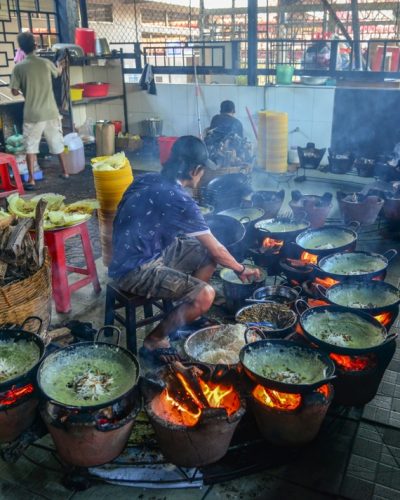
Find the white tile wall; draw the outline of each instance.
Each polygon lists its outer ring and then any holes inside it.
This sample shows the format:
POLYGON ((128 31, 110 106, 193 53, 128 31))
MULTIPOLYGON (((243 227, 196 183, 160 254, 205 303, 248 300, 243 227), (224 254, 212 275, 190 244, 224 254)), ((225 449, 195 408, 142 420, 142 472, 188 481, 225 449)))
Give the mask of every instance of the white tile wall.
MULTIPOLYGON (((315 142, 318 147, 329 147, 331 137, 334 97, 334 88, 311 88, 302 86, 274 87, 250 87, 230 85, 201 85, 200 106, 201 123, 203 129, 208 126, 213 115, 218 113, 221 100, 229 99, 234 101, 236 106, 236 116, 242 121, 246 136, 254 142, 254 135, 245 108, 249 108, 256 124, 258 111, 264 108, 264 98, 266 103, 266 108, 271 110, 287 112, 289 116, 289 132, 298 126, 301 132, 289 135, 289 145, 303 145, 307 142, 315 142)), ((129 125, 132 132, 139 132, 138 124, 141 120, 154 116, 160 116, 164 119, 163 135, 171 135, 198 134, 195 88, 194 84, 157 84, 157 96, 152 96, 139 89, 138 85, 131 84, 127 86, 128 100, 129 125)))

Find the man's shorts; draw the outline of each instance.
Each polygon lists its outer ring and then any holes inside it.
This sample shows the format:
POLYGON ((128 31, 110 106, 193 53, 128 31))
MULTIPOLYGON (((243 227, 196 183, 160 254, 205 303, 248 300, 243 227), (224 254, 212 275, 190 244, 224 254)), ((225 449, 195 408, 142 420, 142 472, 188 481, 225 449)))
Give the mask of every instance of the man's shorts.
POLYGON ((140 296, 184 302, 191 302, 208 283, 191 276, 194 272, 212 262, 207 250, 198 240, 190 238, 177 238, 164 252, 162 256, 139 267, 118 280, 118 284, 121 289, 140 296))
POLYGON ((64 150, 64 145, 61 121, 61 118, 33 123, 24 123, 23 128, 23 132, 26 151, 27 154, 35 154, 39 153, 39 146, 42 135, 44 134, 46 140, 51 154, 61 154, 64 150))

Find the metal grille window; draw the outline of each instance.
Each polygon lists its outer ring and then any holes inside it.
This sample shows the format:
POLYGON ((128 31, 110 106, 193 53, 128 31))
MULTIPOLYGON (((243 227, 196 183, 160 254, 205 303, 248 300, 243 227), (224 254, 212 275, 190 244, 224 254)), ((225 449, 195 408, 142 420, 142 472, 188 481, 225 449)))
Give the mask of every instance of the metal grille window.
POLYGON ((95 22, 106 22, 113 23, 113 4, 101 4, 89 2, 87 5, 88 15, 91 20, 95 22))

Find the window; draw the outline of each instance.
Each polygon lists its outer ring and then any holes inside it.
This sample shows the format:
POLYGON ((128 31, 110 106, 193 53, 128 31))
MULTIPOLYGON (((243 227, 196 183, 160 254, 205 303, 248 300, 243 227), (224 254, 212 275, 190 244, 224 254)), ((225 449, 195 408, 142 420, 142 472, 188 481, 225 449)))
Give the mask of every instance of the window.
POLYGON ((113 4, 100 4, 88 2, 87 6, 88 16, 91 22, 106 22, 113 23, 113 4))

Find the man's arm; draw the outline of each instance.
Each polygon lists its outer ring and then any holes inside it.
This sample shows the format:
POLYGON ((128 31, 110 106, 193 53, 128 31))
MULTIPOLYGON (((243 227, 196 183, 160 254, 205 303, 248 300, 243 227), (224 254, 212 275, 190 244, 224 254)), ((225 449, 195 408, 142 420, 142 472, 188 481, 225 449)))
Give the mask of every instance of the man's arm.
POLYGON ((196 237, 200 242, 208 251, 213 260, 218 264, 231 269, 238 272, 243 270, 243 265, 236 261, 236 260, 229 252, 212 234, 209 233, 196 236, 196 237))
POLYGON ((20 95, 20 91, 14 88, 13 89, 12 87, 11 92, 13 96, 17 96, 20 95))
POLYGON ((11 78, 10 81, 11 92, 13 96, 17 96, 20 95, 21 84, 18 72, 17 66, 15 66, 12 72, 11 78))

